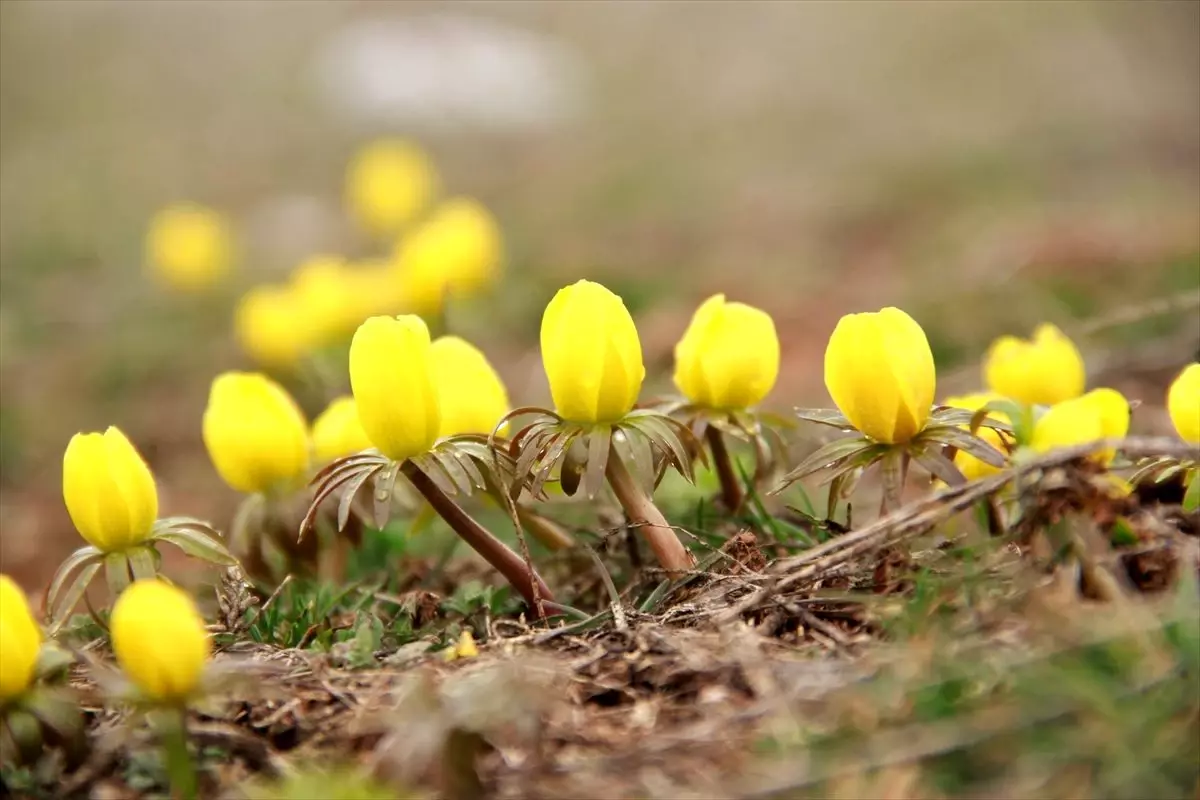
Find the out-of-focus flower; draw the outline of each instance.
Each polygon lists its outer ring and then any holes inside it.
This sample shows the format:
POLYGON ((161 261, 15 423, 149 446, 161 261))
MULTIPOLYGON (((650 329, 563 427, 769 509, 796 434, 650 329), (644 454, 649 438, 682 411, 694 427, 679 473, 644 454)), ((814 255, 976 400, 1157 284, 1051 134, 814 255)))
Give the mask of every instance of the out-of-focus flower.
POLYGON ((398 243, 395 255, 395 264, 408 307, 417 314, 430 315, 437 314, 449 296, 468 297, 478 293, 495 280, 500 271, 503 255, 502 240, 498 224, 485 207, 474 199, 461 197, 442 202, 429 219, 398 243))
POLYGON ((438 191, 438 179, 434 166, 425 152, 414 143, 400 139, 382 139, 365 145, 353 158, 348 167, 346 179, 346 200, 352 212, 361 225, 373 234, 383 237, 397 234, 423 211, 438 191))
POLYGON ((214 465, 224 481, 238 491, 253 494, 294 487, 303 480, 309 465, 308 425, 301 410, 283 387, 261 373, 226 372, 213 381, 202 425, 203 439, 214 465))
MULTIPOLYGON (((1121 438, 1128 432, 1130 417, 1130 408, 1127 400, 1118 392, 1112 389, 1102 388, 1052 406, 1035 423, 1031 443, 1032 450, 1042 453, 1055 449, 1074 446, 1104 439, 1121 438)), ((1095 460, 1105 465, 1111 463, 1116 451, 1106 448, 1095 455, 1095 460)))
POLYGON ((437 439, 441 427, 437 392, 433 372, 429 331, 424 322, 414 314, 397 317, 370 317, 358 328, 351 343, 349 361, 351 384, 361 424, 371 442, 388 458, 401 461, 429 450, 437 439))
POLYGON ((325 464, 339 458, 360 452, 371 447, 371 443, 365 432, 359 419, 357 406, 353 396, 343 396, 332 401, 328 406, 315 420, 312 427, 312 440, 315 457, 318 464, 325 464))
POLYGON ((905 443, 922 430, 931 412, 936 385, 934 361, 927 339, 920 325, 902 310, 889 307, 877 312, 845 315, 838 323, 829 341, 825 356, 825 383, 835 404, 858 430, 874 440, 885 443, 905 443))
POLYGON ((610 422, 623 418, 635 405, 645 374, 639 337, 633 320, 620 297, 598 283, 582 280, 559 290, 545 309, 541 325, 540 342, 543 363, 558 414, 572 422, 610 422))
POLYGON ((212 209, 190 204, 179 204, 162 209, 152 218, 146 238, 146 256, 149 266, 160 279, 173 288, 185 291, 196 291, 206 288, 221 279, 229 270, 232 258, 231 238, 227 222, 222 215, 212 209))
POLYGON ((455 645, 446 649, 443 656, 446 661, 452 661, 461 659, 472 658, 478 655, 478 647, 469 629, 463 629, 455 645))
POLYGON ((112 644, 117 659, 124 673, 148 699, 165 704, 183 703, 197 691, 211 648, 204 621, 190 597, 182 590, 157 580, 140 580, 133 583, 121 594, 113 608, 110 623, 112 644))
POLYGON ((342 258, 336 256, 318 255, 308 259, 298 266, 292 274, 288 284, 294 310, 292 324, 306 329, 310 347, 320 347, 346 338, 366 316, 363 312, 369 299, 359 295, 355 272, 342 258))
POLYGON ((675 384, 692 403, 714 409, 743 409, 760 403, 774 386, 779 371, 780 349, 774 324, 770 316, 759 309, 740 303, 728 303, 722 293, 709 298, 698 308, 682 338, 675 347, 675 384))
POLYGON ((235 334, 243 350, 257 362, 269 368, 285 370, 293 368, 311 348, 311 340, 306 321, 299 315, 299 307, 289 289, 281 286, 264 285, 253 288, 243 296, 236 310, 234 320, 235 334))
POLYGON ((509 410, 509 400, 504 384, 483 353, 468 342, 456 336, 443 336, 432 342, 431 353, 434 373, 437 386, 441 421, 440 438, 468 433, 491 434, 496 425, 509 410))
POLYGON ((80 433, 73 436, 65 451, 63 465, 63 493, 65 503, 74 525, 88 543, 105 552, 116 552, 141 544, 150 536, 158 511, 158 499, 154 478, 145 462, 125 434, 111 425, 104 433, 80 433))
POLYGON ((1183 440, 1191 444, 1200 444, 1200 363, 1193 363, 1183 370, 1170 386, 1167 397, 1167 405, 1169 414, 1176 431, 1183 440))
POLYGON ((0 574, 0 705, 24 693, 33 681, 42 635, 31 611, 25 594, 9 576, 0 574))
POLYGON ((1080 396, 1084 392, 1086 378, 1084 362, 1076 346, 1055 325, 1043 324, 1035 330, 1032 340, 1024 340, 1011 336, 1000 337, 991 345, 985 360, 984 373, 985 381, 991 390, 1021 403, 1052 405, 1080 396))
MULTIPOLYGON (((974 480, 992 475, 999 472, 1000 468, 986 463, 967 452, 960 450, 955 455, 954 463, 962 474, 969 480, 974 480)), ((942 404, 950 407, 975 412, 992 402, 1002 399, 999 395, 989 392, 979 392, 965 395, 948 397, 942 404)), ((1004 435, 992 428, 982 426, 976 431, 976 435, 983 439, 991 446, 1003 453, 1008 451, 1004 435)), ((991 412, 988 417, 1001 422, 1010 423, 1009 415, 999 412, 991 412)))

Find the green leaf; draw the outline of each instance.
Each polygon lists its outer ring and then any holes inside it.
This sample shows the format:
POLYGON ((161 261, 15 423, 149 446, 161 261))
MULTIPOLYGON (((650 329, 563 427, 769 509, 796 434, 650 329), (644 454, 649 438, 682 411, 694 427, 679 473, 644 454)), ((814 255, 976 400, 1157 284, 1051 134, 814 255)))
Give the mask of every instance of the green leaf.
POLYGON ((62 595, 60 603, 54 603, 58 598, 51 595, 48 599, 52 623, 49 633, 50 637, 54 635, 66 620, 70 612, 74 608, 101 567, 101 562, 97 559, 87 563, 78 574, 74 581, 62 595), (58 617, 54 613, 56 609, 62 612, 62 616, 58 617))
POLYGON ((862 436, 838 439, 823 446, 813 453, 782 478, 779 486, 769 493, 776 494, 797 481, 822 470, 836 468, 844 462, 879 446, 874 442, 862 436))
POLYGON ((794 415, 801 420, 834 427, 844 431, 856 431, 854 425, 842 414, 838 411, 829 409, 809 409, 795 408, 794 415))
POLYGON ((60 566, 56 572, 48 589, 45 603, 45 607, 52 617, 58 596, 66 582, 75 571, 100 562, 104 558, 104 554, 98 549, 89 545, 74 551, 60 566))
POLYGON ((959 485, 966 482, 965 478, 951 459, 947 458, 940 450, 930 446, 916 445, 910 452, 917 462, 934 476, 950 486, 959 485))
POLYGON ((128 558, 129 568, 135 580, 147 580, 155 578, 158 572, 156 562, 155 553, 151 547, 136 547, 125 552, 128 558))
POLYGON ((984 440, 958 427, 946 426, 938 426, 932 429, 928 428, 919 435, 917 442, 923 444, 934 442, 955 447, 972 455, 989 465, 999 468, 1007 467, 1007 457, 984 440))
POLYGON ((1186 489, 1182 505, 1183 509, 1188 513, 1192 513, 1200 509, 1200 469, 1194 469, 1192 473, 1186 489))
POLYGON ((400 462, 391 462, 376 473, 372 497, 373 501, 373 519, 376 528, 381 529, 386 526, 391 513, 396 481, 400 468, 400 462))
POLYGON ((104 561, 105 575, 110 594, 113 600, 119 597, 130 584, 132 580, 130 573, 130 563, 127 554, 123 552, 114 552, 105 556, 104 561))
POLYGON ((359 475, 347 483, 340 497, 337 514, 337 531, 343 531, 348 523, 353 503, 364 484, 380 470, 376 469, 366 469, 359 475))
POLYGON ((190 528, 177 528, 160 533, 153 538, 157 541, 163 541, 174 545, 190 556, 198 558, 207 562, 223 566, 236 566, 239 562, 226 548, 224 544, 212 536, 190 528))
POLYGON ((587 497, 592 500, 601 490, 604 484, 606 467, 609 457, 612 433, 613 429, 608 425, 596 425, 588 435, 588 453, 586 466, 583 478, 583 486, 587 497))

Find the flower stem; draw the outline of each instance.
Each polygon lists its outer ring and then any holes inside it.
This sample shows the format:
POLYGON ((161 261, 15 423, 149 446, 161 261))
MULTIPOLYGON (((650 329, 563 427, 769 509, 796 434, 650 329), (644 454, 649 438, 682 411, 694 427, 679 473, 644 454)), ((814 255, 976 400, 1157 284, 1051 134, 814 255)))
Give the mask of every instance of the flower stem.
POLYGON ((557 523, 517 501, 516 509, 520 525, 546 548, 554 552, 574 547, 576 543, 573 537, 557 523))
POLYGON ((542 615, 539 601, 553 601, 553 596, 541 577, 518 555, 468 514, 411 461, 405 461, 401 466, 401 471, 416 489, 451 528, 492 566, 496 568, 521 595, 531 610, 539 619, 542 615))
POLYGON ((180 800, 194 800, 198 796, 196 772, 188 749, 187 736, 186 709, 182 708, 168 709, 161 733, 166 759, 167 771, 174 796, 180 800))
POLYGON ((651 498, 629 472, 615 447, 611 446, 606 468, 606 477, 616 496, 633 524, 638 525, 646 537, 660 564, 672 579, 693 568, 694 560, 675 532, 651 498))
POLYGON ((723 501, 729 513, 735 513, 739 511, 744 501, 745 494, 734 469, 732 460, 721 431, 712 425, 708 425, 705 432, 721 487, 723 501))

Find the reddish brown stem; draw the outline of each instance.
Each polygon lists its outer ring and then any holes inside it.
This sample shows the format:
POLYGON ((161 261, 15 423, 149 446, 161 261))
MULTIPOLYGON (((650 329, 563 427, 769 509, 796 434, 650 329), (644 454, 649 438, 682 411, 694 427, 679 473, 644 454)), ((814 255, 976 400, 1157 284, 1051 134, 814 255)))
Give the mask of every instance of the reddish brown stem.
POLYGON ((738 513, 744 501, 745 494, 733 466, 733 462, 725 442, 722 432, 710 424, 706 429, 705 433, 722 490, 722 500, 730 513, 738 513))
POLYGON ((609 483, 631 522, 636 525, 645 536, 660 564, 667 572, 670 577, 677 577, 693 568, 694 560, 673 529, 649 496, 629 472, 615 447, 611 447, 606 468, 606 476, 609 483))
POLYGON ((540 602, 553 602, 553 596, 541 577, 527 565, 523 559, 470 516, 411 461, 405 461, 400 468, 402 472, 445 522, 470 546, 502 574, 505 578, 522 596, 534 615, 540 617, 540 602))

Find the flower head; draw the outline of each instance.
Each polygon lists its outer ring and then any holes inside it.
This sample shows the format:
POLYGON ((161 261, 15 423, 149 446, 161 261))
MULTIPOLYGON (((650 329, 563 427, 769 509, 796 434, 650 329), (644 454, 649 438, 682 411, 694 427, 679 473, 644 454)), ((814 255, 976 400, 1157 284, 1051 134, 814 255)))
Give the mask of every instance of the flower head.
POLYGON ((292 325, 304 325, 313 346, 319 347, 334 341, 344 340, 365 316, 361 312, 369 298, 360 297, 357 291, 360 283, 352 268, 338 256, 318 255, 305 260, 291 274, 288 286, 295 310, 292 325))
POLYGON ((414 143, 399 139, 382 139, 364 146, 354 157, 348 166, 346 178, 346 201, 353 214, 364 228, 376 235, 389 236, 397 234, 423 211, 438 190, 438 177, 428 156, 414 143))
POLYGON ((869 437, 883 443, 905 443, 922 430, 930 414, 935 393, 936 377, 932 353, 925 335, 919 324, 903 311, 888 307, 878 312, 845 315, 838 323, 829 341, 825 356, 825 383, 836 405, 857 429, 869 437))
MULTIPOLYGON (((1105 439, 1123 438, 1128 431, 1130 420, 1130 407, 1127 400, 1118 392, 1112 389, 1102 388, 1052 406, 1035 423, 1031 443, 1032 450, 1042 453, 1055 449, 1074 446, 1105 439)), ((1110 448, 1096 453, 1095 460, 1104 465, 1110 464, 1116 453, 1110 448)))
POLYGON ((315 458, 318 464, 325 464, 339 458, 360 452, 371 447, 371 443, 362 427, 358 414, 357 404, 352 396, 342 396, 332 401, 313 423, 311 435, 315 458))
POLYGON ((92 545, 104 552, 120 551, 142 543, 150 534, 157 517, 158 501, 154 478, 145 462, 125 435, 119 429, 110 426, 104 433, 79 433, 72 437, 64 454, 63 469, 63 493, 66 506, 76 529, 92 545))
POLYGON ((182 703, 197 691, 211 648, 204 621, 190 597, 180 589, 157 580, 139 580, 130 585, 120 596, 114 606, 110 622, 112 644, 119 664, 129 679, 151 700, 166 703, 182 703))
POLYGON ((477 293, 494 280, 500 269, 503 253, 500 230, 494 218, 482 204, 470 198, 455 198, 442 203, 429 219, 398 243, 395 255, 395 262, 405 301, 413 312, 425 315, 438 313, 449 295, 467 297, 477 293))
POLYGON ((1032 340, 1024 340, 1011 336, 1000 337, 991 346, 985 359, 984 374, 987 385, 993 391, 1022 403, 1052 405, 1080 396, 1084 390, 1086 377, 1084 363, 1076 346, 1055 325, 1043 324, 1036 329, 1032 340))
POLYGON ((440 437, 469 433, 490 434, 509 409, 509 401, 504 384, 483 353, 468 342, 456 336, 443 336, 432 343, 431 352, 441 418, 440 437))
POLYGON ((1193 363, 1183 370, 1170 386, 1167 397, 1168 411, 1173 424, 1180 437, 1186 442, 1192 444, 1200 444, 1200 363, 1193 363))
MULTIPOLYGON (((987 463, 960 449, 955 456, 954 463, 961 473, 970 481, 998 473, 1000 468, 987 463)), ((989 392, 979 392, 965 395, 948 397, 943 401, 943 405, 973 412, 977 411, 989 403, 1002 399, 999 395, 989 392)), ((999 431, 982 425, 976 432, 977 436, 1002 453, 1007 452, 1008 448, 1004 437, 999 431)), ((989 417, 1002 422, 1011 423, 1008 415, 998 412, 992 412, 989 417)))
POLYGON ((234 320, 235 334, 242 349, 258 363, 276 369, 290 369, 310 350, 312 338, 293 293, 288 287, 264 285, 249 290, 241 299, 235 311, 234 320))
POLYGON ((41 642, 42 635, 30 609, 26 596, 13 580, 6 575, 0 574, 0 705, 22 694, 32 683, 41 642))
POLYGON ((377 316, 367 319, 354 334, 349 353, 350 380, 361 424, 371 442, 387 457, 400 461, 429 450, 439 436, 441 421, 433 372, 429 331, 424 322, 414 314, 396 317, 377 316))
POLYGON ((185 291, 196 291, 206 288, 224 276, 229 269, 232 253, 231 237, 225 219, 215 211, 197 205, 181 204, 168 207, 157 213, 152 220, 146 238, 146 257, 149 265, 163 281, 174 288, 185 291))
POLYGON ((709 298, 698 308, 682 338, 675 347, 675 384, 690 401, 698 405, 719 409, 743 409, 760 403, 773 387, 779 372, 780 348, 774 324, 770 316, 759 309, 740 303, 728 303, 722 293, 709 298))
POLYGON ((236 490, 247 493, 261 493, 282 487, 292 487, 304 478, 309 465, 308 426, 303 414, 290 395, 278 383, 259 373, 227 372, 217 377, 212 384, 202 423, 203 439, 214 465, 224 481, 236 490))
POLYGON ((558 291, 545 310, 542 321, 540 339, 543 364, 558 413, 566 419, 575 422, 609 422, 619 419, 629 412, 635 404, 645 375, 640 342, 635 324, 620 297, 598 283, 582 280, 558 291))

